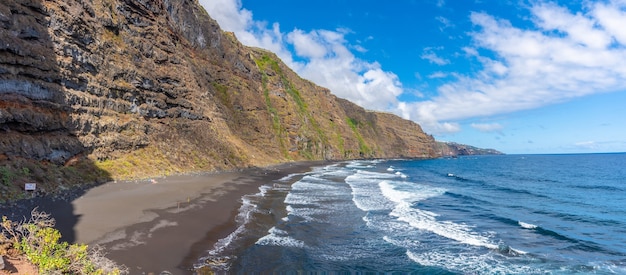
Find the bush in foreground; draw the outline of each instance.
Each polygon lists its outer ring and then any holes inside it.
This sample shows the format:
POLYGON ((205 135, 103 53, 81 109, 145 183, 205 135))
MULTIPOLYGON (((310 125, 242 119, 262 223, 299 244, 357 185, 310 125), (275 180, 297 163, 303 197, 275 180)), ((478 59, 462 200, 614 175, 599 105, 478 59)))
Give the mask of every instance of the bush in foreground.
POLYGON ((12 254, 23 255, 27 260, 36 265, 42 274, 128 274, 127 269, 106 258, 103 250, 100 246, 90 249, 85 244, 69 244, 65 242, 59 242, 61 235, 59 231, 54 228, 55 222, 47 213, 40 212, 34 209, 31 214, 30 221, 14 222, 2 216, 0 240, 0 255, 12 254))

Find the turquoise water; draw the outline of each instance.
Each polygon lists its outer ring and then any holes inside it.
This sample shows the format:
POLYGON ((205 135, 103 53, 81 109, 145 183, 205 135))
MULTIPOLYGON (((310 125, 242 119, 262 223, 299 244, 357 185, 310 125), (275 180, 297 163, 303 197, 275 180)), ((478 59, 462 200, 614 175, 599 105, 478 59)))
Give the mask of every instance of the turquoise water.
POLYGON ((209 263, 216 270, 230 273, 273 272, 390 272, 424 274, 626 274, 626 154, 583 154, 577 155, 533 155, 469 156, 456 159, 363 161, 354 161, 321 167, 302 175, 294 175, 266 185, 257 194, 244 197, 238 220, 240 228, 217 244, 199 263, 209 263))

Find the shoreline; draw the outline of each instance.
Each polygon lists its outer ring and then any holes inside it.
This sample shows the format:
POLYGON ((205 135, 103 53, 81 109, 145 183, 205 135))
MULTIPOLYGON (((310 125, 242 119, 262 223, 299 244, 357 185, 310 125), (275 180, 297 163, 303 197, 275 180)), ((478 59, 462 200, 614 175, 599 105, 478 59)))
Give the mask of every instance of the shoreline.
POLYGON ((305 162, 291 162, 265 167, 249 168, 233 171, 179 175, 144 180, 108 182, 68 196, 68 201, 45 197, 26 200, 16 210, 6 206, 0 207, 1 215, 7 215, 15 221, 23 220, 20 215, 27 216, 34 207, 51 215, 57 222, 55 227, 64 235, 62 239, 71 243, 82 243, 104 247, 108 257, 118 263, 127 266, 132 274, 158 274, 165 271, 175 274, 192 274, 193 264, 220 239, 227 236, 238 228, 235 220, 241 203, 241 198, 245 195, 258 193, 261 186, 291 174, 305 173, 316 167, 331 163, 330 161, 309 161, 305 162))

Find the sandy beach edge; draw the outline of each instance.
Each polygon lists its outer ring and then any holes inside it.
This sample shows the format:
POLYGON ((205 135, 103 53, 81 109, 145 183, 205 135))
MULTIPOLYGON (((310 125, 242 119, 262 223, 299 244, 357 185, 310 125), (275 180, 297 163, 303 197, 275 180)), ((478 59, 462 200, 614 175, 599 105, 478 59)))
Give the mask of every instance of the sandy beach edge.
POLYGON ((216 242, 238 228, 235 220, 243 196, 258 193, 261 186, 289 175, 305 173, 316 167, 328 165, 330 161, 308 161, 306 162, 290 162, 267 167, 248 168, 240 170, 190 175, 181 175, 137 181, 124 181, 110 182, 85 190, 65 200, 44 197, 25 201, 13 206, 0 206, 0 214, 9 216, 17 220, 35 207, 42 211, 49 213, 57 220, 57 227, 63 235, 63 239, 69 242, 84 243, 103 246, 111 259, 128 267, 132 274, 159 274, 166 271, 172 274, 192 274, 192 265, 216 242))

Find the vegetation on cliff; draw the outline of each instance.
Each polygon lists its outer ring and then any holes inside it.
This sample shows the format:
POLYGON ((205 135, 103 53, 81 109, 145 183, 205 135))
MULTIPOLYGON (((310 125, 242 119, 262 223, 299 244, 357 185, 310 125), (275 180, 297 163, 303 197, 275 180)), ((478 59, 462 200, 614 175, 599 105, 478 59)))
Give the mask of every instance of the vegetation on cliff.
POLYGON ((429 158, 438 156, 434 139, 423 132, 419 125, 393 115, 368 111, 348 101, 336 97, 328 90, 301 78, 270 51, 242 46, 232 33, 223 32, 196 1, 124 0, 50 0, 5 0, 0 7, 0 65, 0 152, 1 200, 24 196, 24 183, 36 182, 41 193, 48 193, 72 186, 115 179, 141 178, 187 172, 224 170, 302 160, 408 157, 429 158))
POLYGON ((503 153, 494 149, 490 149, 480 148, 474 146, 456 143, 454 142, 437 142, 437 146, 440 151, 441 156, 447 157, 451 156, 474 155, 503 155, 503 153))
POLYGON ((22 257, 37 266, 39 273, 44 274, 128 274, 127 268, 118 265, 104 256, 103 250, 97 247, 90 249, 87 245, 79 244, 69 244, 65 242, 58 242, 62 235, 54 227, 55 221, 48 214, 35 210, 31 213, 31 218, 27 221, 15 222, 3 217, 0 226, 0 256, 18 259, 22 257))

